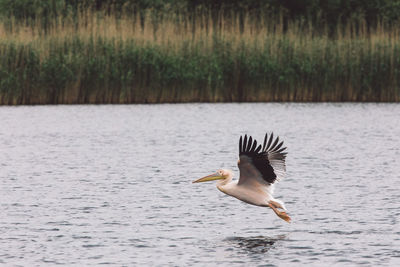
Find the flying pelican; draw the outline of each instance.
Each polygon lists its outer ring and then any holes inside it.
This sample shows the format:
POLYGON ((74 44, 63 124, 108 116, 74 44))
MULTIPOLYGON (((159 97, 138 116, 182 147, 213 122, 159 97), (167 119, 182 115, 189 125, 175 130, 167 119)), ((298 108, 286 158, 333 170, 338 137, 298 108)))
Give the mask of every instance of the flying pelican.
POLYGON ((286 147, 282 147, 283 141, 279 143, 279 136, 275 140, 272 132, 268 139, 268 134, 265 135, 263 146, 257 146, 257 141, 250 136, 245 135, 243 141, 241 136, 239 140, 239 156, 238 165, 240 172, 240 176, 238 181, 232 181, 233 175, 232 170, 221 169, 214 173, 194 181, 195 183, 218 180, 217 187, 221 192, 253 205, 271 208, 279 217, 287 222, 292 221, 286 212, 286 209, 283 202, 273 197, 274 182, 278 181, 284 177, 286 171, 285 160, 287 153, 285 151, 286 147))

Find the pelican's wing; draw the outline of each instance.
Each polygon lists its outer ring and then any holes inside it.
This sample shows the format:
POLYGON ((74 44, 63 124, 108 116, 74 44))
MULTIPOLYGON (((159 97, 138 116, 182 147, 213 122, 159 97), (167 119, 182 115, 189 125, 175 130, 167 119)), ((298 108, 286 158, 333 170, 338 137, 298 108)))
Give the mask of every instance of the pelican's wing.
POLYGON ((283 141, 279 143, 279 136, 275 140, 272 132, 269 138, 266 133, 263 146, 259 145, 257 147, 257 141, 253 140, 251 136, 248 139, 246 134, 243 140, 240 136, 239 145, 239 158, 240 160, 238 165, 240 170, 240 176, 238 184, 242 184, 256 181, 260 183, 269 185, 274 183, 275 181, 283 178, 286 171, 285 160, 287 152, 285 152, 286 147, 282 147, 283 141))

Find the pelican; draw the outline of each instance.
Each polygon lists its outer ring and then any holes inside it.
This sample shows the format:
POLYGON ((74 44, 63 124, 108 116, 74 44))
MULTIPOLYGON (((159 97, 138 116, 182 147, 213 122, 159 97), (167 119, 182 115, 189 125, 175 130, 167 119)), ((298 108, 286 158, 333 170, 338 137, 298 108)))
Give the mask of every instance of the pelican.
POLYGON ((257 145, 257 141, 250 136, 245 135, 243 140, 240 136, 239 143, 239 156, 238 165, 240 172, 239 180, 233 181, 233 174, 231 170, 221 169, 214 173, 194 181, 193 183, 205 182, 209 181, 218 180, 217 187, 221 192, 236 198, 249 204, 264 207, 268 207, 272 209, 278 217, 290 223, 291 219, 286 212, 286 209, 283 202, 277 199, 273 198, 274 183, 280 180, 284 177, 286 170, 285 160, 287 152, 285 152, 286 147, 283 147, 283 141, 279 143, 279 136, 275 140, 272 132, 269 138, 267 133, 264 139, 263 145, 257 145))

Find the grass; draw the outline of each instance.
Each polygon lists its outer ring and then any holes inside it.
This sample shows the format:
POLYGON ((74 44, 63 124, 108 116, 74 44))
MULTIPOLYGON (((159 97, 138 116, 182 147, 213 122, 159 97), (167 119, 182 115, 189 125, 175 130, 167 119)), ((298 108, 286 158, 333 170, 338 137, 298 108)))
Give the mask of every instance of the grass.
POLYGON ((213 19, 206 14, 154 14, 150 12, 143 17, 133 14, 119 17, 86 11, 74 16, 62 17, 44 21, 40 19, 18 22, 13 18, 3 18, 0 24, 0 104, 12 105, 27 104, 125 103, 208 102, 314 101, 361 101, 396 102, 400 100, 400 37, 398 27, 386 27, 380 24, 368 29, 361 22, 338 25, 334 33, 317 29, 303 21, 297 21, 284 25, 276 18, 261 17, 253 21, 248 13, 242 18, 236 17, 213 19))

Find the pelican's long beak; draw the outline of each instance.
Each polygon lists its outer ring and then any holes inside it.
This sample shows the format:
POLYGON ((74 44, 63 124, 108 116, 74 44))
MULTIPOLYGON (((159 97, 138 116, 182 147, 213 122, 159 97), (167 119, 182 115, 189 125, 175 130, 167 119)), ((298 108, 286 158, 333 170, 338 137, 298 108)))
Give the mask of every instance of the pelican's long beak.
POLYGON ((226 178, 222 176, 217 172, 212 174, 199 179, 192 182, 193 183, 205 182, 210 181, 222 179, 226 178))

